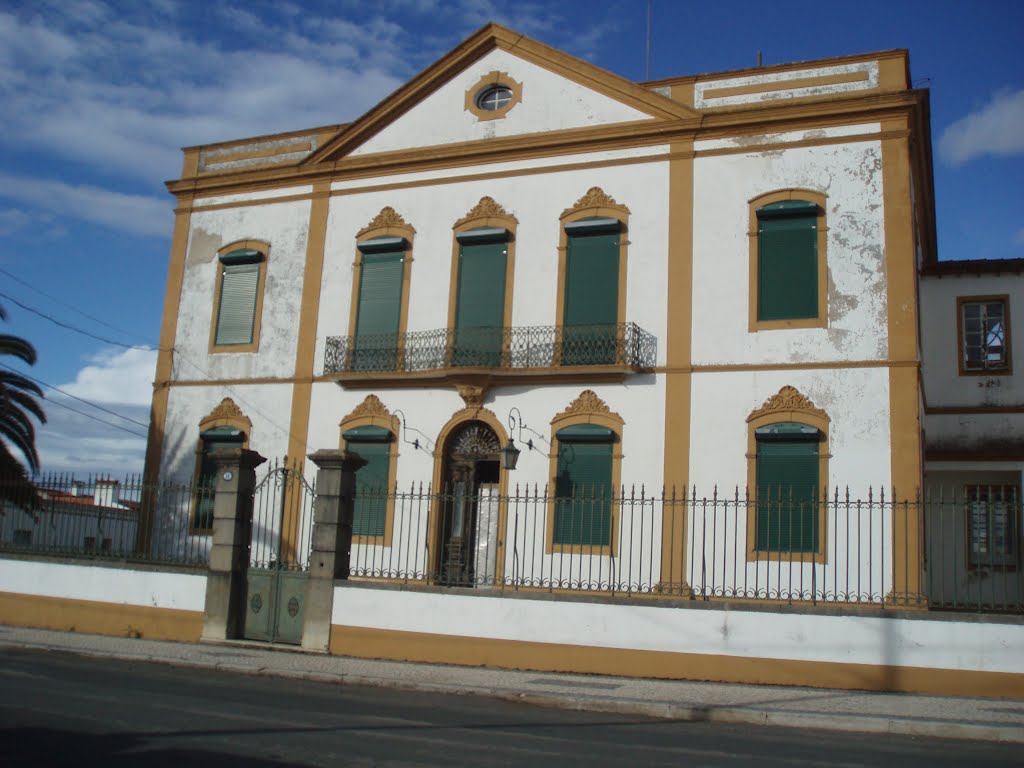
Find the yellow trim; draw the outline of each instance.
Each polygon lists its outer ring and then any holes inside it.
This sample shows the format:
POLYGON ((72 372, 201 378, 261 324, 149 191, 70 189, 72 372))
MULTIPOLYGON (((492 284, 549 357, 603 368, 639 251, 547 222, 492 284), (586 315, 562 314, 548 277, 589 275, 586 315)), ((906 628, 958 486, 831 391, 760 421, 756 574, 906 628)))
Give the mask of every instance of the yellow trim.
POLYGON ((1012 344, 1010 314, 1010 299, 1009 294, 997 294, 993 295, 979 295, 957 296, 956 301, 957 327, 957 343, 958 371, 960 376, 996 376, 1012 374, 1012 344), (965 367, 964 353, 965 349, 963 331, 963 308, 965 304, 974 303, 987 303, 989 302, 1001 302, 1004 308, 1003 321, 1004 333, 1005 367, 997 369, 969 369, 965 367))
POLYGON ((390 547, 392 543, 395 503, 395 495, 392 491, 397 487, 397 469, 399 442, 401 423, 398 417, 393 415, 374 395, 368 395, 359 406, 343 418, 339 424, 339 449, 347 451, 347 442, 343 436, 344 432, 358 427, 369 426, 382 428, 388 430, 392 436, 389 446, 388 482, 386 490, 385 527, 383 536, 352 535, 352 543, 390 547))
MULTIPOLYGON (((888 349, 890 357, 920 360, 918 314, 918 274, 914 241, 914 221, 911 197, 912 164, 908 137, 882 140, 883 202, 884 206, 886 294, 888 313, 888 349)), ((890 368, 889 377, 891 465, 891 478, 895 501, 914 500, 919 497, 923 474, 921 427, 922 406, 918 371, 907 368, 890 368)), ((922 595, 923 534, 920 510, 917 505, 897 505, 893 522, 893 596, 901 604, 911 605, 908 596, 922 595)), ((883 131, 906 130, 909 126, 907 117, 883 121, 883 131)))
POLYGON ((789 80, 778 80, 766 81, 738 86, 722 87, 705 90, 703 94, 703 99, 729 98, 728 97, 790 90, 867 81, 870 75, 866 70, 832 75, 814 76, 789 80))
POLYGON ((747 561, 764 560, 775 562, 811 562, 822 564, 827 563, 827 517, 824 501, 828 498, 829 477, 829 449, 830 419, 826 413, 792 387, 783 387, 778 394, 768 399, 764 405, 750 414, 747 419, 747 454, 747 561), (781 422, 798 422, 817 428, 820 433, 818 478, 819 482, 818 493, 822 502, 817 507, 819 533, 816 551, 812 553, 778 552, 769 552, 756 549, 758 487, 756 464, 757 451, 756 430, 761 427, 781 422))
POLYGON ((504 72, 492 71, 478 80, 471 88, 466 91, 464 104, 465 110, 471 113, 480 121, 486 121, 504 118, 510 110, 522 101, 523 85, 504 72), (497 110, 486 110, 480 107, 478 103, 479 96, 487 87, 502 86, 507 88, 512 92, 510 101, 497 110))
MULTIPOLYGON (((302 379, 313 375, 327 224, 329 209, 329 182, 315 183, 310 208, 294 370, 295 381, 292 390, 287 455, 293 465, 300 466, 304 463, 306 454, 313 384, 302 379)), ((283 557, 294 556, 298 545, 296 538, 303 512, 304 494, 300 483, 289 483, 281 529, 281 551, 283 557)))
MULTIPOLYGON (((169 262, 155 375, 143 475, 147 484, 155 484, 159 478, 169 398, 169 385, 173 372, 173 351, 176 341, 177 324, 190 231, 192 197, 186 197, 178 201, 182 208, 176 211, 169 262)), ((143 497, 136 544, 139 551, 148 553, 155 519, 157 499, 150 493, 143 497)), ((198 163, 198 150, 185 152, 183 174, 194 173, 198 163)))
POLYGON ((823 193, 807 189, 788 188, 765 193, 748 201, 749 278, 748 327, 750 332, 779 329, 826 328, 828 323, 827 289, 828 277, 826 208, 827 196, 823 193), (805 200, 817 204, 817 297, 818 315, 814 318, 771 320, 758 320, 759 239, 758 209, 769 204, 787 200, 805 200))
POLYGON ((202 634, 203 612, 94 601, 0 592, 0 624, 93 634, 185 642, 198 642, 202 634))
POLYGON ((551 451, 549 459, 549 476, 545 547, 545 554, 562 554, 614 556, 618 552, 619 508, 622 502, 621 493, 621 470, 624 421, 618 413, 614 412, 591 390, 585 390, 563 411, 551 420, 551 451), (578 424, 592 424, 608 428, 614 433, 611 487, 611 543, 607 546, 555 544, 553 540, 559 450, 558 431, 578 424))
MULTIPOLYGON (((485 196, 467 214, 453 225, 453 246, 450 275, 448 314, 448 328, 454 338, 458 299, 458 280, 461 246, 458 240, 458 235, 469 230, 480 228, 498 228, 507 230, 509 234, 506 246, 505 294, 502 321, 502 328, 511 324, 515 269, 515 246, 518 221, 515 216, 506 211, 490 197, 485 196)), ((503 342, 502 358, 507 358, 509 351, 503 342)))
MULTIPOLYGON (((672 145, 671 150, 675 158, 669 163, 669 246, 667 270, 667 317, 665 401, 664 468, 663 485, 686 498, 689 480, 691 424, 693 259, 694 168, 692 141, 672 145)), ((664 505, 662 525, 661 586, 679 594, 685 593, 687 519, 685 502, 664 505)), ((693 90, 692 86, 673 86, 673 94, 683 89, 692 101, 693 90)))
MULTIPOLYGON (((671 125, 655 121, 645 121, 575 129, 568 129, 378 153, 361 154, 313 167, 291 165, 271 169, 241 170, 167 182, 168 191, 178 195, 199 196, 237 194, 310 184, 324 178, 339 181, 442 170, 493 163, 640 148, 693 138, 703 141, 766 134, 766 114, 742 115, 732 107, 720 113, 707 113, 699 131, 685 124, 671 125)), ((770 125, 772 133, 877 123, 880 116, 916 107, 912 98, 902 93, 883 96, 873 94, 862 102, 831 101, 802 104, 799 98, 771 105, 770 125)), ((794 142, 793 146, 810 146, 879 139, 876 133, 862 139, 855 135, 794 142)), ((768 145, 744 146, 705 151, 712 153, 764 151, 768 145)), ((624 158, 628 162, 641 161, 645 158, 624 158)), ((441 183, 451 183, 451 177, 445 177, 441 183)), ((498 172, 496 176, 505 177, 507 172, 498 172)))
MULTIPOLYGON (((619 326, 626 322, 626 295, 628 268, 629 220, 630 211, 626 206, 618 203, 597 186, 593 187, 571 207, 564 210, 560 217, 560 227, 558 251, 558 268, 555 325, 555 339, 563 339, 565 303, 568 234, 564 225, 573 222, 590 218, 611 218, 620 221, 618 272, 618 292, 616 314, 616 322, 619 326)), ((555 357, 556 365, 560 364, 561 350, 556 344, 555 357)))
POLYGON ((262 311, 270 249, 270 243, 260 240, 246 239, 233 242, 217 250, 218 257, 215 261, 217 272, 214 291, 213 308, 209 338, 208 353, 244 353, 257 352, 259 348, 262 311), (260 263, 251 342, 246 344, 216 344, 216 337, 220 306, 223 270, 219 257, 237 250, 254 250, 260 252, 263 256, 260 263))
MULTIPOLYGON (((405 242, 403 257, 403 268, 398 335, 402 344, 407 330, 411 284, 411 273, 413 258, 413 245, 416 229, 408 223, 390 206, 385 206, 376 217, 357 233, 356 242, 381 237, 401 237, 405 242)), ((357 328, 358 307, 360 298, 361 275, 363 255, 357 244, 355 254, 348 331, 348 339, 354 339, 357 328)), ((397 351, 396 370, 402 370, 401 360, 405 348, 401 348, 397 351)))
MULTIPOLYGON (((455 412, 439 433, 433 454, 432 507, 427 510, 428 520, 432 520, 427 532, 428 560, 431 566, 429 573, 439 573, 440 554, 441 550, 438 529, 442 522, 443 509, 435 507, 449 490, 445 487, 444 468, 444 460, 447 440, 456 428, 468 421, 481 421, 494 431, 500 445, 505 445, 509 438, 506 428, 492 411, 481 406, 468 406, 455 412)), ((507 532, 507 501, 508 471, 499 466, 499 485, 498 494, 501 501, 499 513, 499 538, 495 561, 496 565, 495 584, 504 583, 505 539, 507 532)))
POLYGON ((891 691, 1014 699, 1024 699, 1024 674, 796 660, 626 649, 397 631, 332 624, 329 653, 342 656, 540 671, 606 675, 639 678, 694 680, 749 684, 778 685, 839 689, 891 691))

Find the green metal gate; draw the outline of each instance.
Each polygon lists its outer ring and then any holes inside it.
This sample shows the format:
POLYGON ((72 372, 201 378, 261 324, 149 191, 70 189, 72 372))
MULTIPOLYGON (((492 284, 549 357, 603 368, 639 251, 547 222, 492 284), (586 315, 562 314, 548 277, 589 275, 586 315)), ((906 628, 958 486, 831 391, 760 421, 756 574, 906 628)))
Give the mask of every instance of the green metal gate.
POLYGON ((309 568, 315 487, 303 477, 300 465, 289 465, 286 459, 272 465, 254 491, 253 522, 247 583, 244 635, 246 639, 289 644, 301 644, 304 615, 305 591, 309 568))

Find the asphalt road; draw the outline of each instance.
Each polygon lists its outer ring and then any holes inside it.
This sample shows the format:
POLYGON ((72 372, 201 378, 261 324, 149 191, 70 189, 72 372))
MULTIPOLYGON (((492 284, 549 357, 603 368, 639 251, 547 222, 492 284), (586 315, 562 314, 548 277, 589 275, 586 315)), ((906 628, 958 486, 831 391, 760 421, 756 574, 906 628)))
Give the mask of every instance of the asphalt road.
POLYGON ((144 766, 148 768, 273 768, 320 766, 578 766, 757 766, 1020 766, 1024 761, 1024 747, 1011 745, 680 722, 552 710, 469 696, 439 695, 335 685, 31 652, 0 654, 0 764, 7 766, 144 766))

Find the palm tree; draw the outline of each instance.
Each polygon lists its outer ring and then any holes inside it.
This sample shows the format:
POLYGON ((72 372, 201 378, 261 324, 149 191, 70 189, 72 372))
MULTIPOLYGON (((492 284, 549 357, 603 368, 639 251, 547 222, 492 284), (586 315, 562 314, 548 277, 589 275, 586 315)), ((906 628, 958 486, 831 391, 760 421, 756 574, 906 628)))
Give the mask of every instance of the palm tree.
MULTIPOLYGON (((22 504, 36 500, 36 493, 23 465, 12 452, 12 446, 23 456, 32 475, 39 471, 39 460, 35 445, 35 431, 30 416, 34 416, 40 423, 45 423, 46 417, 37 400, 44 396, 39 387, 29 379, 5 366, 0 372, 0 498, 22 504)), ((32 366, 36 361, 36 351, 30 343, 17 336, 0 334, 0 355, 12 355, 32 366)), ((6 319, 6 312, 0 306, 0 319, 6 319)))

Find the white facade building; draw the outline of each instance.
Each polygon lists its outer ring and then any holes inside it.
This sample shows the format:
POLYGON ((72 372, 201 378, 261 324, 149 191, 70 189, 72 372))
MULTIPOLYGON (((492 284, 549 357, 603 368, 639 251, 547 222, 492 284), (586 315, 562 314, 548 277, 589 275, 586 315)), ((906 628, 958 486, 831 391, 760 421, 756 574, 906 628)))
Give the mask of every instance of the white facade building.
MULTIPOLYGON (((186 149, 181 179, 168 183, 177 205, 147 461, 147 476, 189 481, 215 447, 240 443, 266 456, 299 459, 318 449, 345 447, 369 459, 364 476, 392 492, 357 509, 354 561, 369 575, 395 574, 458 583, 629 585, 643 591, 761 596, 788 584, 791 596, 824 591, 838 600, 919 600, 924 547, 921 507, 892 502, 918 499, 923 476, 921 359, 918 263, 935 261, 928 93, 911 89, 905 50, 635 84, 496 25, 488 25, 353 123, 186 149), (498 452, 512 438, 524 449, 514 472, 501 467, 498 452), (854 518, 847 498, 864 503, 854 518), (838 577, 853 570, 864 583, 838 577)), ((974 398, 1018 403, 1007 383, 974 398)), ((956 382, 937 374, 929 408, 956 382)), ((193 509, 195 534, 204 535, 210 523, 193 509)), ((928 421, 929 446, 946 415, 928 421)))

